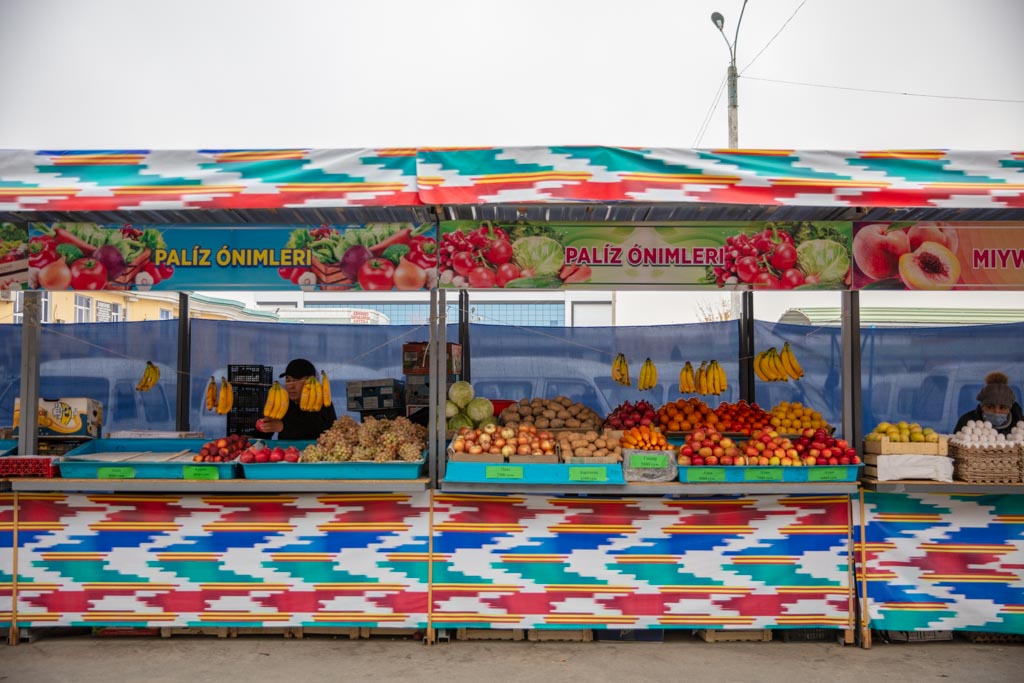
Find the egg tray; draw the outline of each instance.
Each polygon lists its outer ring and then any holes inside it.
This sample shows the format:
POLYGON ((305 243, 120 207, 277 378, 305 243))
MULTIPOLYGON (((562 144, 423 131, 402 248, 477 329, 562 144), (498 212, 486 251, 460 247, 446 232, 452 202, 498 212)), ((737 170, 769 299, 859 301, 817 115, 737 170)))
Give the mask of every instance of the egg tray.
POLYGON ((954 458, 954 471, 956 479, 971 483, 1021 483, 1024 456, 1020 451, 1020 446, 1015 444, 1008 446, 989 446, 978 448, 967 448, 953 443, 949 449, 954 458))

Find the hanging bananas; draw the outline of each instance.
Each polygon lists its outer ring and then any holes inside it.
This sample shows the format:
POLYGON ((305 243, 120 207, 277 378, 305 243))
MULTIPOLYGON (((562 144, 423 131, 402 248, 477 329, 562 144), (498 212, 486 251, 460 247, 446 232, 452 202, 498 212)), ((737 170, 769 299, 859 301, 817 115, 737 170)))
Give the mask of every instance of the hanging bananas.
POLYGON ((323 400, 323 388, 321 384, 315 377, 311 376, 304 382, 300 398, 300 409, 307 412, 316 412, 322 409, 324 405, 323 400))
POLYGON ((226 378, 222 376, 216 406, 216 412, 223 415, 230 412, 234 402, 233 388, 226 378))
POLYGON ((642 391, 654 388, 657 384, 657 370, 650 358, 646 358, 642 366, 638 380, 637 388, 642 391))
POLYGON ((278 420, 282 419, 288 410, 289 402, 287 391, 279 382, 275 381, 268 391, 263 413, 266 418, 278 420))
POLYGON ((154 364, 150 361, 147 361, 145 369, 136 386, 136 390, 143 392, 150 390, 160 380, 160 372, 159 367, 154 364))
POLYGON ((754 362, 754 369, 759 379, 765 382, 789 381, 790 377, 796 381, 803 377, 804 371, 796 359, 787 341, 780 354, 774 346, 756 355, 754 362))
POLYGON ((629 375, 628 364, 624 354, 618 353, 612 363, 612 377, 618 384, 626 386, 631 386, 631 381, 629 375))
POLYGON ((679 376, 679 389, 680 393, 695 393, 696 389, 694 369, 691 363, 687 361, 681 370, 679 376))
POLYGON ((324 407, 328 407, 332 405, 331 389, 329 379, 324 370, 321 371, 320 383, 322 391, 322 403, 324 407))
POLYGON ((218 396, 217 389, 217 384, 215 378, 211 376, 205 391, 205 407, 207 411, 214 411, 217 405, 217 400, 218 396))

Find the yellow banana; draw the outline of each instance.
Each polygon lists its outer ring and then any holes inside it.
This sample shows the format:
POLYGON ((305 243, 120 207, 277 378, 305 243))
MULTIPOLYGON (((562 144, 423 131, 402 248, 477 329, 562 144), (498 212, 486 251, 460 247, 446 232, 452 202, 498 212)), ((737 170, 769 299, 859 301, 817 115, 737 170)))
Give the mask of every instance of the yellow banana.
POLYGON ((719 378, 719 384, 720 392, 724 392, 728 389, 728 385, 726 373, 720 364, 716 361, 715 363, 719 378))
POLYGON ((789 381, 789 377, 785 370, 775 347, 771 347, 769 350, 769 354, 768 358, 772 365, 775 381, 789 381))
POLYGON ((683 379, 683 391, 687 393, 695 393, 695 382, 694 369, 691 362, 687 361, 684 366, 683 371, 684 376, 683 379))
POLYGON ((321 375, 321 383, 323 398, 323 406, 328 407, 332 405, 332 400, 330 383, 325 371, 322 370, 321 375))
POLYGON ((323 386, 314 378, 312 382, 314 392, 315 400, 313 408, 314 411, 320 411, 323 407, 323 386))
POLYGON ((629 373, 628 362, 624 354, 618 354, 617 361, 620 369, 619 374, 620 378, 619 383, 625 386, 631 386, 632 382, 629 373))
POLYGON ((641 369, 638 376, 637 389, 643 391, 646 387, 648 367, 645 363, 641 365, 641 369))
POLYGON ((217 414, 225 414, 229 411, 228 402, 228 397, 229 393, 227 381, 225 377, 221 377, 216 410, 217 414))
POLYGON ((268 389, 268 390, 264 407, 262 412, 265 416, 273 418, 275 406, 276 396, 275 387, 280 385, 276 382, 268 389))
POLYGON ((286 389, 276 381, 272 388, 274 395, 274 403, 272 408, 272 412, 269 416, 274 419, 282 419, 286 413, 288 408, 289 400, 286 389))
POLYGON ((211 376, 205 392, 205 406, 207 411, 212 411, 216 408, 217 388, 215 377, 211 376))
POLYGON ((797 380, 802 379, 804 372, 801 366, 795 357, 789 344, 789 342, 785 342, 781 355, 782 358, 787 370, 794 379, 797 380))
POLYGON ((160 378, 159 368, 150 361, 147 361, 145 369, 136 386, 136 390, 144 392, 152 388, 160 378))
POLYGON ((645 390, 654 388, 657 383, 657 369, 653 362, 648 357, 645 361, 644 365, 647 371, 646 380, 644 387, 645 390))
POLYGON ((300 402, 299 400, 300 409, 304 411, 308 411, 310 393, 309 385, 308 381, 303 383, 303 386, 300 395, 300 402))
POLYGON ((762 351, 756 355, 753 364, 753 366, 755 373, 761 381, 766 382, 772 381, 768 375, 764 362, 767 351, 762 351))
POLYGON ((611 365, 611 376, 613 380, 617 383, 622 384, 622 377, 620 359, 623 354, 617 354, 613 361, 611 365))
POLYGON ((711 393, 716 396, 720 395, 722 390, 718 370, 719 366, 718 361, 713 359, 709 364, 709 374, 711 378, 710 382, 711 388, 711 393))
POLYGON ((696 392, 701 395, 706 395, 707 391, 707 361, 702 361, 696 372, 696 392))
POLYGON ((688 391, 687 378, 687 367, 693 368, 688 361, 680 370, 678 384, 679 393, 685 393, 688 391))

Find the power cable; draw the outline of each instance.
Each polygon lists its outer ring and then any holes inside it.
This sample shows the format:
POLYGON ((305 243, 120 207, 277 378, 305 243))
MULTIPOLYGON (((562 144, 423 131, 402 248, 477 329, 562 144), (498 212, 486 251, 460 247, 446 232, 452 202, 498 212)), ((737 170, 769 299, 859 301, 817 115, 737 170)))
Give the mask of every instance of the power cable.
POLYGON ((698 148, 709 125, 714 113, 716 111, 727 81, 727 77, 723 77, 714 99, 705 117, 692 146, 694 148, 698 148))
POLYGON ((774 41, 788 25, 804 5, 806 4, 807 0, 803 0, 796 8, 790 16, 777 31, 746 66, 740 71, 740 75, 746 72, 760 56, 774 41))
POLYGON ((958 100, 1024 104, 1024 100, 1013 99, 971 97, 923 93, 877 89, 860 88, 793 81, 777 79, 753 77, 743 77, 747 80, 760 81, 829 89, 882 94, 889 94, 906 96, 958 100))

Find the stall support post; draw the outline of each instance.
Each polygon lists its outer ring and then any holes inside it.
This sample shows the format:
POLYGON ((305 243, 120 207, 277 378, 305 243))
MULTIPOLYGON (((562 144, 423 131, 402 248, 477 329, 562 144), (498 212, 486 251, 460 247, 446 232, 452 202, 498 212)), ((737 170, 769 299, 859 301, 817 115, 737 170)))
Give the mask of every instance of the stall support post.
POLYGON ((21 456, 38 453, 38 415, 40 346, 41 330, 41 292, 37 291, 23 291, 22 351, 21 358, 20 407, 18 452, 21 456))
POLYGON ((444 405, 447 391, 446 326, 446 292, 435 289, 430 292, 430 323, 428 351, 429 364, 428 369, 430 379, 429 386, 429 451, 428 470, 431 487, 436 487, 444 475, 445 431, 446 425, 444 405))
POLYGON ((176 431, 189 432, 190 420, 190 378, 191 332, 190 299, 188 293, 180 291, 179 296, 177 371, 176 384, 176 431))
POLYGON ((754 333, 753 291, 743 291, 741 295, 741 309, 739 321, 739 398, 752 404, 755 400, 754 371, 753 367, 755 340, 754 333))
POLYGON ((469 328, 469 292, 463 289, 459 291, 459 340, 462 350, 462 379, 468 382, 472 382, 471 373, 470 337, 469 328))
POLYGON ((843 291, 842 296, 841 316, 842 396, 842 417, 843 437, 852 444, 860 444, 862 440, 861 376, 860 329, 859 291, 843 291))

